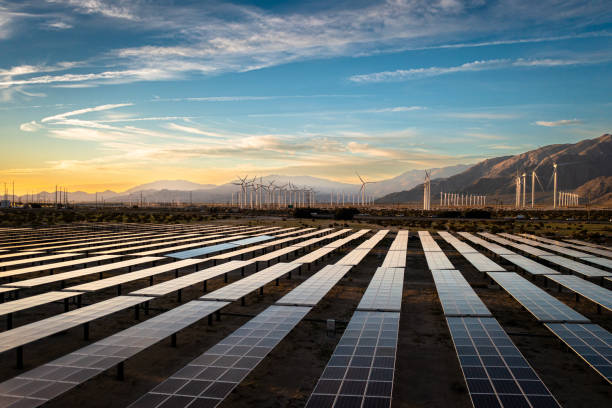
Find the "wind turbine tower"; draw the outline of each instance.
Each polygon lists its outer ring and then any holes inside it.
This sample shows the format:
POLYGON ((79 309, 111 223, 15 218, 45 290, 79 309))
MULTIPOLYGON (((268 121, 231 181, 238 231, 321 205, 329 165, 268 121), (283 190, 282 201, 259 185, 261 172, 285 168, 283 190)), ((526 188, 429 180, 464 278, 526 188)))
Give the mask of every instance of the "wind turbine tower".
POLYGON ((557 164, 555 161, 553 164, 553 208, 556 209, 557 207, 557 164))

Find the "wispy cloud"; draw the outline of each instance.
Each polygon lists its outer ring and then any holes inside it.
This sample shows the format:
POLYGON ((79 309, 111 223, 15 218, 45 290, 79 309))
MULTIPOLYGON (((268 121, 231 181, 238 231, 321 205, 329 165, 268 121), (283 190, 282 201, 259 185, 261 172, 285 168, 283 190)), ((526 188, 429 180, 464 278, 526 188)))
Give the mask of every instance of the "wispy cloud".
POLYGON ((42 123, 51 122, 61 121, 69 117, 78 115, 87 114, 85 113, 104 111, 124 107, 133 105, 131 103, 122 103, 118 104, 109 104, 101 105, 94 107, 80 109, 67 112, 52 116, 46 117, 41 120, 42 123))
POLYGON ((466 72, 474 72, 488 70, 507 69, 521 67, 554 67, 584 64, 600 63, 602 60, 594 60, 586 59, 582 60, 572 59, 553 59, 549 58, 539 59, 521 59, 514 60, 504 59, 478 60, 454 66, 444 67, 435 66, 422 68, 401 69, 392 71, 385 71, 367 74, 354 75, 348 78, 351 81, 357 83, 366 83, 393 82, 411 80, 422 78, 466 72))
POLYGON ((549 127, 553 127, 566 126, 582 124, 583 122, 582 120, 576 119, 564 119, 566 120, 548 121, 536 121, 535 124, 539 126, 549 127))
POLYGON ((22 131, 29 132, 34 132, 42 128, 42 125, 33 120, 33 121, 21 124, 20 126, 20 130, 22 131))
POLYGON ((506 113, 484 112, 450 112, 442 114, 442 116, 459 119, 476 120, 505 120, 514 119, 518 117, 518 115, 513 113, 506 113))

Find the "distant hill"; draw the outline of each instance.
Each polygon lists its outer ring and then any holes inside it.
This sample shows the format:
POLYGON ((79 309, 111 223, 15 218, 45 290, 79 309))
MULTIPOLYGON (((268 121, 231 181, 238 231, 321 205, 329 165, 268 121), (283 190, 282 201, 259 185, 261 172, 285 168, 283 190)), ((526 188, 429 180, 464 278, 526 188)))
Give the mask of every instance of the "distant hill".
MULTIPOLYGON (((591 201, 606 206, 611 194, 610 177, 612 173, 612 135, 605 134, 598 138, 583 140, 574 144, 558 144, 546 146, 517 155, 499 157, 485 160, 454 176, 431 181, 432 202, 437 202, 440 192, 486 194, 490 197, 503 196, 513 196, 515 191, 514 178, 517 174, 528 173, 528 192, 531 184, 531 171, 535 171, 544 188, 537 184, 536 190, 540 198, 552 199, 552 183, 550 183, 553 171, 553 162, 558 163, 558 191, 569 190, 577 192, 584 197, 588 191, 591 195, 591 201)), ((423 198, 423 187, 422 183, 414 188, 389 194, 377 200, 378 203, 420 202, 423 198)))
POLYGON ((132 193, 141 191, 154 190, 169 190, 190 191, 214 188, 217 185, 211 184, 200 184, 192 182, 185 180, 161 180, 137 186, 125 191, 124 193, 132 193))

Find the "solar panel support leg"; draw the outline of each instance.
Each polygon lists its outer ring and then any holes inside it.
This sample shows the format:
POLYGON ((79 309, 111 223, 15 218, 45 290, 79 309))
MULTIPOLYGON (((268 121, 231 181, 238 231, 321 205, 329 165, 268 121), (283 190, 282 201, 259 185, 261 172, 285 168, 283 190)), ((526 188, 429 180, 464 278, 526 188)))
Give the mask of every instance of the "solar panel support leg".
POLYGON ((149 305, 150 307, 149 301, 146 301, 144 304, 144 311, 145 315, 149 315, 149 305))
POLYGON ((559 283, 558 285, 558 292, 561 293, 562 291, 562 287, 559 283))
POLYGON ((241 306, 245 306, 245 297, 243 297, 245 296, 241 297, 241 306))
POLYGON ((89 322, 87 322, 83 324, 83 339, 86 341, 90 340, 89 339, 89 322))
POLYGON ((135 318, 135 320, 140 320, 140 304, 139 306, 138 304, 134 306, 135 318))
POLYGON ((182 290, 180 289, 178 289, 177 294, 177 302, 179 302, 179 304, 182 300, 182 290))
POLYGON ((278 277, 275 281, 275 286, 279 286, 279 279, 278 277))
POLYGON ((11 330, 13 326, 13 315, 12 313, 8 313, 6 317, 6 328, 7 330, 11 330))
POLYGON ((206 293, 207 291, 207 283, 206 279, 203 283, 203 293, 206 293))
POLYGON ((243 266, 241 269, 241 276, 244 277, 245 275, 245 269, 243 266))
POLYGON ((122 291, 122 289, 121 284, 118 284, 117 287, 117 295, 120 296, 122 291))
POLYGON ((175 271, 175 278, 178 278, 179 276, 179 271, 177 268, 175 271))
POLYGON ((228 281, 228 274, 226 273, 224 273, 224 283, 227 283, 228 281))
POLYGON ((579 295, 577 292, 575 295, 575 301, 578 302, 580 301, 579 295))
POLYGON ((60 283, 61 290, 62 289, 66 288, 65 287, 65 282, 63 279, 60 283))
POLYGON ((119 362, 117 366, 117 368, 116 379, 119 381, 124 381, 124 362, 119 362))
POLYGON ((216 266, 217 264, 217 260, 215 259, 213 259, 213 266, 216 266))
POLYGON ((131 272, 132 270, 132 266, 129 266, 128 268, 128 272, 131 272))
POLYGON ((216 321, 221 321, 221 314, 219 310, 215 312, 216 317, 216 321))
POLYGON ((103 274, 101 271, 99 274, 99 278, 100 280, 103 279, 103 274))
POLYGON ((22 369, 23 367, 23 346, 19 346, 16 350, 16 368, 18 369, 22 369))
POLYGON ((154 283, 154 279, 153 276, 150 276, 149 280, 149 284, 151 287, 154 283))
POLYGON ((256 262, 255 264, 256 272, 260 271, 259 270, 259 262, 256 262))
POLYGON ((214 316, 210 315, 208 317, 208 325, 211 326, 213 325, 213 317, 214 316))
POLYGON ((69 299, 67 298, 65 299, 64 300, 64 312, 68 312, 69 308, 69 299))
POLYGON ((260 296, 263 296, 263 286, 261 287, 260 288, 259 292, 260 296))
POLYGON ((600 314, 601 314, 601 305, 597 305, 597 313, 600 314))
POLYGON ((171 346, 175 348, 177 347, 177 334, 175 333, 174 332, 171 336, 171 346))
POLYGON ((77 308, 81 308, 82 306, 82 295, 78 295, 77 298, 77 308))
POLYGON ((287 278, 289 280, 291 280, 292 274, 292 272, 289 272, 287 278))

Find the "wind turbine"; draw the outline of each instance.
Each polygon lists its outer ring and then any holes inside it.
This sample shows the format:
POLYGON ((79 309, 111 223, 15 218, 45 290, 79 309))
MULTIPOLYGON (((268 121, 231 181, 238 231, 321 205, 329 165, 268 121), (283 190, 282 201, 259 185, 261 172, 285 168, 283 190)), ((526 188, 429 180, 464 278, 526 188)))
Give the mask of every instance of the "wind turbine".
POLYGON ((376 182, 365 181, 356 171, 356 174, 362 184, 361 189, 360 187, 361 201, 362 206, 366 206, 365 205, 366 185, 369 184, 375 183, 376 182))

